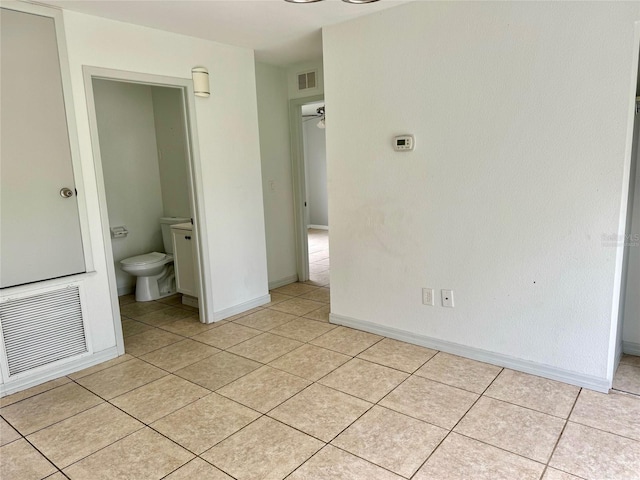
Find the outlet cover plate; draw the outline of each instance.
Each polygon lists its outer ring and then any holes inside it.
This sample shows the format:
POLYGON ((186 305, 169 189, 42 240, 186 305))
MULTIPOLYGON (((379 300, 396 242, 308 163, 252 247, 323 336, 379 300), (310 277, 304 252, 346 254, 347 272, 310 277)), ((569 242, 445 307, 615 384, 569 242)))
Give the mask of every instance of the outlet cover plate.
POLYGON ((434 306, 434 289, 430 288, 423 288, 422 291, 422 304, 430 306, 434 306))
POLYGON ((453 291, 451 290, 447 290, 443 289, 442 291, 441 289, 442 306, 445 307, 449 307, 453 308, 454 306, 454 302, 453 291))

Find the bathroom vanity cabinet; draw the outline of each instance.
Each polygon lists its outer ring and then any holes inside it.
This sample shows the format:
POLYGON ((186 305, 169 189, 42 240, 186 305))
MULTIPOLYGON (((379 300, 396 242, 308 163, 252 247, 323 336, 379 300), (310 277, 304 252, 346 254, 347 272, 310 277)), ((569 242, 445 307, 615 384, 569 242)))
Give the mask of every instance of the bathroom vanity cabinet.
POLYGON ((176 283, 176 289, 180 293, 198 298, 198 280, 196 275, 194 251, 195 247, 193 225, 190 223, 171 225, 173 246, 174 250, 174 263, 176 283))

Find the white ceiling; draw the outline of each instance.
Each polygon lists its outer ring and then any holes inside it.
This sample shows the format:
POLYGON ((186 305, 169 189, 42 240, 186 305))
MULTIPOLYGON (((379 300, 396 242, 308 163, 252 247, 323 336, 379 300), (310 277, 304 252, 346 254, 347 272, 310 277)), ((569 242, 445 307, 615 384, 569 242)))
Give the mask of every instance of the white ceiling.
POLYGON ((78 0, 40 0, 44 3, 79 12, 229 44, 255 49, 257 60, 281 66, 322 58, 321 27, 333 24, 405 3, 408 0, 383 0, 369 4, 349 4, 339 0, 328 0, 307 4, 295 4, 278 0, 78 0))

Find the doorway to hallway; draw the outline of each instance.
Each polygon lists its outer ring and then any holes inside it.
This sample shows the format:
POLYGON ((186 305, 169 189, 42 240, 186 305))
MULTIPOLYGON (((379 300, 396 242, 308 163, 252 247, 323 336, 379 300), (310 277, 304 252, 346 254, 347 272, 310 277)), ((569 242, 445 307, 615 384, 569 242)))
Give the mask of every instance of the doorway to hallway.
POLYGON ((307 232, 309 255, 308 254, 309 264, 309 279, 307 283, 318 286, 324 286, 328 287, 330 283, 330 266, 329 239, 328 230, 309 228, 307 232))
MULTIPOLYGON (((325 109, 322 95, 293 99, 289 103, 290 134, 291 144, 296 253, 296 271, 299 282, 328 282, 328 271, 321 280, 314 273, 314 281, 310 274, 310 257, 314 252, 310 252, 309 237, 309 230, 325 230, 328 244, 328 212, 326 150, 324 133, 325 121, 325 109)), ((314 266, 314 270, 320 269, 329 265, 314 266)), ((325 273, 317 270, 316 274, 325 273)))

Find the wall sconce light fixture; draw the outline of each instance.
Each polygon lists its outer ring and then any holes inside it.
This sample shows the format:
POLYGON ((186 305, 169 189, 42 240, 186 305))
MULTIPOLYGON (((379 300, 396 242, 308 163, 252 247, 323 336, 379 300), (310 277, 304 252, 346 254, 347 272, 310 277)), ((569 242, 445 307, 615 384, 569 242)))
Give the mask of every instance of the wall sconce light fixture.
POLYGON ((192 75, 194 90, 195 95, 201 97, 210 97, 209 75, 208 70, 204 67, 193 67, 192 70, 192 75))

